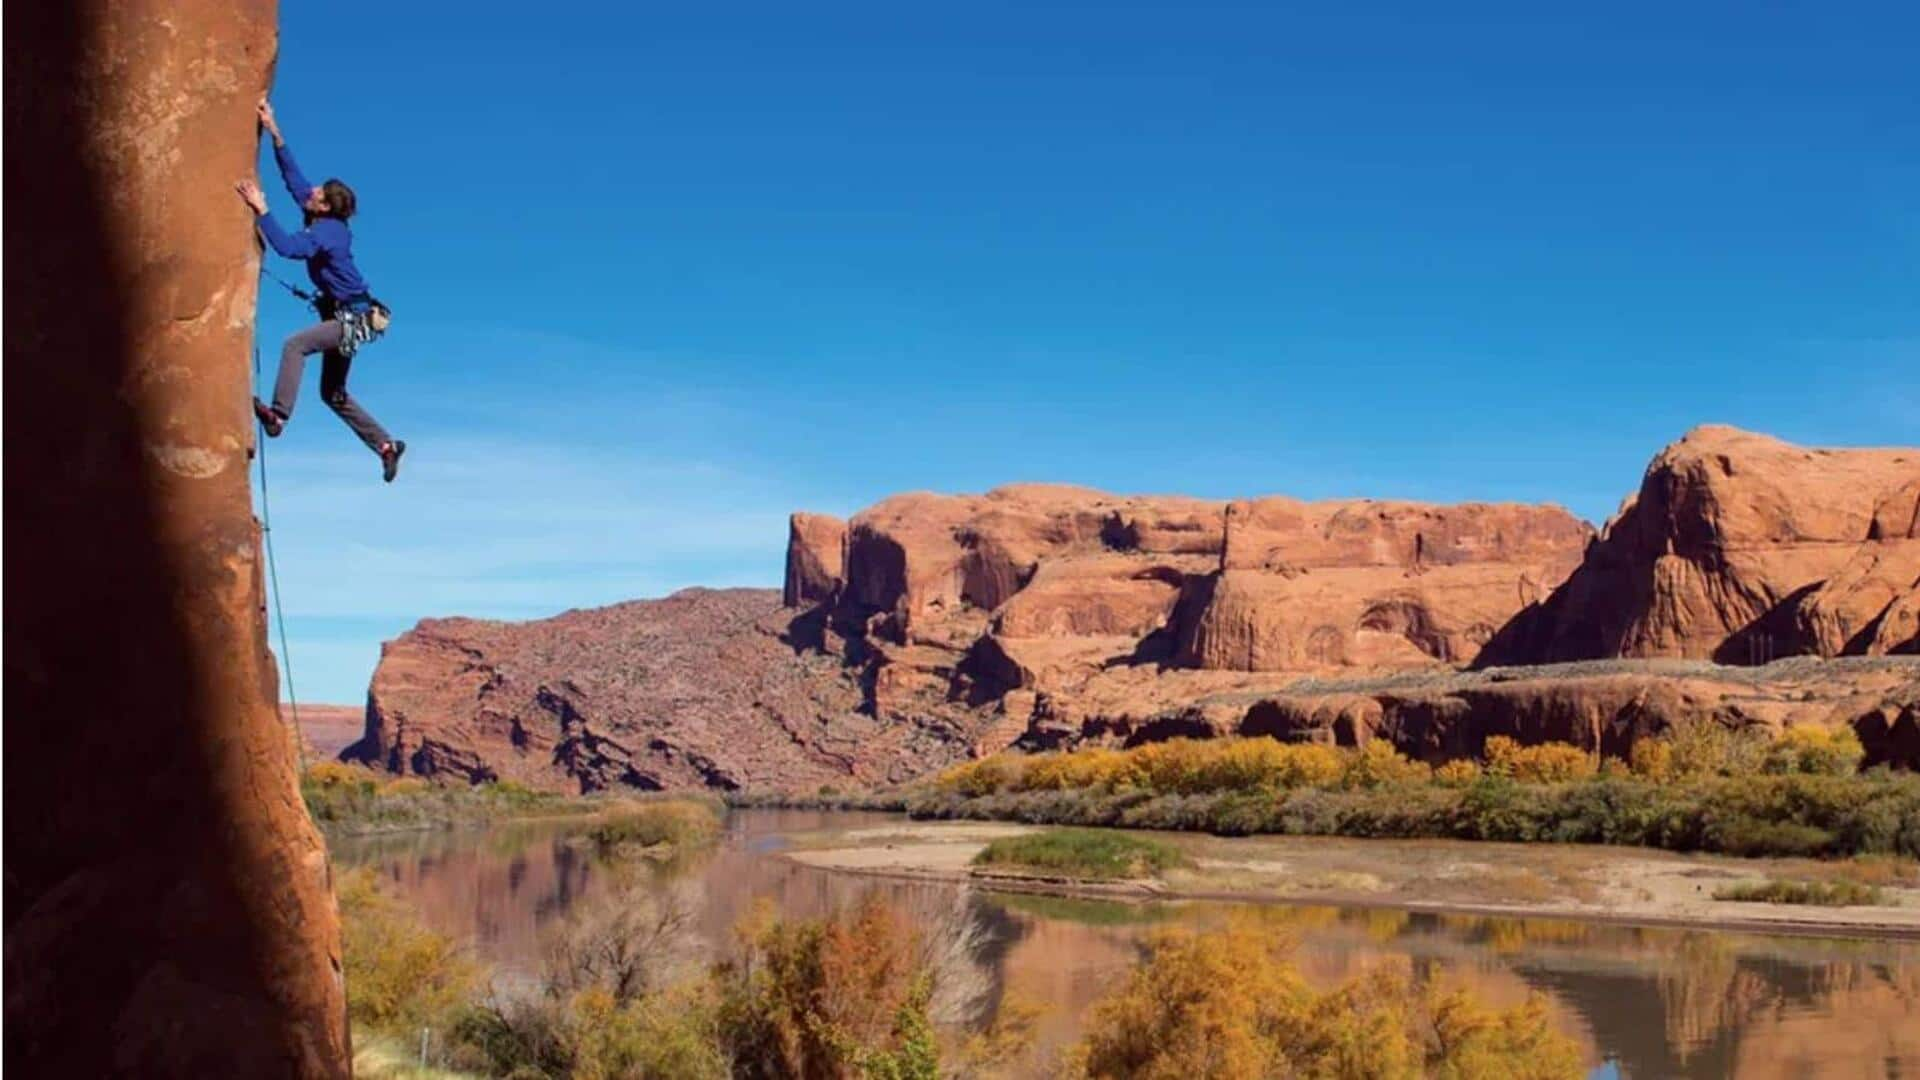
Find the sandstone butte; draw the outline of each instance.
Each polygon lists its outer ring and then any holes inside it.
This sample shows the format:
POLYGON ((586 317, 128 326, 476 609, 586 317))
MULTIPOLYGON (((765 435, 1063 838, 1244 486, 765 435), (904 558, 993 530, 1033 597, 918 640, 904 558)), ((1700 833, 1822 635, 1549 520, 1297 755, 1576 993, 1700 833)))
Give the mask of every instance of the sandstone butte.
POLYGON ((1681 719, 1701 717, 1732 725, 1852 724, 1875 760, 1920 767, 1920 449, 1814 450, 1726 427, 1700 427, 1660 453, 1620 512, 1599 532, 1556 506, 1115 496, 1073 487, 1024 485, 976 496, 898 495, 844 520, 800 512, 791 519, 784 590, 697 590, 520 624, 432 618, 386 646, 370 687, 365 735, 345 756, 397 772, 478 780, 499 777, 555 789, 786 789, 888 785, 988 752, 1242 733, 1352 744, 1379 736, 1428 761, 1478 752, 1487 736, 1564 740, 1613 754, 1681 719))
POLYGON ((7 191, 6 286, 6 547, 5 1066, 16 1077, 345 1077, 351 1074, 339 936, 324 849, 300 799, 292 735, 276 712, 276 675, 266 644, 260 542, 247 476, 254 429, 248 405, 259 257, 253 222, 231 185, 254 172, 259 139, 253 110, 270 85, 277 40, 272 2, 184 0, 161 4, 77 0, 16 5, 7 12, 4 63, 7 191))

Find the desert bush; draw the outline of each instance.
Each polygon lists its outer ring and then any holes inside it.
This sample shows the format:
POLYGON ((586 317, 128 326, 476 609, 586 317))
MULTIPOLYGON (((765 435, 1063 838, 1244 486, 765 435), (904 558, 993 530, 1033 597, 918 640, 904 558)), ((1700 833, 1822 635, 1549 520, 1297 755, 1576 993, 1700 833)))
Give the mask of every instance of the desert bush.
POLYGON ((1182 738, 1140 746, 1129 751, 1135 770, 1141 775, 1144 785, 1159 793, 1192 794, 1201 790, 1202 770, 1209 753, 1202 741, 1182 738))
POLYGON ((1229 1078, 1284 1075, 1286 1063, 1271 1035, 1295 1015, 1308 990, 1291 964, 1285 938, 1240 927, 1204 935, 1182 929, 1156 932, 1149 940, 1150 957, 1122 986, 1095 1005, 1074 1065, 1087 1077, 1206 1077, 1229 1078))
POLYGON ((1509 777, 1489 773, 1462 790, 1451 823, 1452 835, 1469 839, 1522 842, 1541 840, 1547 827, 1549 795, 1540 788, 1521 784, 1509 777))
POLYGON ((960 764, 946 769, 935 778, 934 787, 972 798, 991 794, 1009 785, 1018 773, 1018 767, 1011 755, 996 755, 960 764))
POLYGON ((931 979, 920 957, 920 939, 904 917, 871 894, 851 911, 818 922, 784 923, 759 913, 738 931, 736 954, 716 968, 718 1039, 739 1077, 757 1078, 869 1076, 886 1080, 931 1080, 938 1075, 938 1051, 927 1014, 931 979))
POLYGON ((342 875, 335 885, 340 914, 349 1017, 352 1023, 375 1032, 416 1032, 420 1027, 443 1026, 472 999, 482 977, 479 967, 452 939, 427 929, 403 902, 382 890, 373 872, 359 869, 342 875))
POLYGON ((516 815, 587 812, 586 801, 533 790, 508 781, 490 781, 477 784, 451 783, 437 784, 424 777, 395 777, 360 766, 337 762, 318 762, 306 769, 301 778, 302 797, 314 822, 332 835, 399 829, 442 827, 495 820, 516 815))
MULTIPOLYGON (((1028 1075, 1033 1071, 1019 1067, 1031 1059, 1040 1033, 1040 1023, 1052 1009, 1050 1003, 1013 991, 1004 994, 985 1027, 954 1039, 951 1049, 942 1054, 943 1063, 949 1071, 944 1074, 958 1080, 966 1080, 1028 1075)), ((1070 910, 1074 918, 1085 917, 1095 902, 1028 896, 1022 901, 1051 900, 1064 905, 1082 905, 1078 908, 1047 908, 1031 905, 1030 910, 1049 911, 1057 917, 1062 910, 1070 910)), ((1108 907, 1131 912, 1133 905, 1108 903, 1108 907)))
POLYGON ((1669 744, 1671 778, 1692 779, 1717 776, 1738 777, 1751 775, 1759 771, 1770 740, 1764 731, 1755 726, 1732 728, 1709 719, 1693 719, 1675 725, 1661 737, 1669 744))
POLYGON ((308 785, 325 788, 337 788, 350 787, 370 792, 376 789, 380 779, 379 775, 364 766, 335 761, 321 761, 308 766, 302 780, 308 785))
POLYGON ((711 843, 719 835, 720 821, 716 807, 703 801, 688 799, 623 803, 602 812, 585 834, 602 854, 611 854, 623 849, 667 846, 677 849, 690 849, 711 843))
POLYGON ((483 1074, 525 1080, 580 1078, 587 1080, 623 1080, 628 1077, 671 1077, 689 1080, 722 1080, 733 1073, 720 1039, 712 984, 704 978, 621 1003, 602 989, 588 989, 570 997, 494 1002, 468 1010, 453 1027, 451 1063, 483 1074))
POLYGON ((1109 830, 1059 829, 1040 833, 995 839, 974 858, 975 865, 1027 869, 1083 878, 1111 879, 1148 876, 1183 864, 1186 860, 1175 847, 1157 840, 1109 830))
POLYGON ((1629 778, 1607 777, 1584 783, 1567 784, 1554 788, 1538 804, 1542 817, 1541 836, 1558 842, 1679 847, 1696 846, 1682 842, 1689 827, 1687 802, 1676 799, 1661 786, 1629 778))
POLYGON ((1911 858, 1885 854, 1856 855, 1840 869, 1846 879, 1865 885, 1883 886, 1888 885, 1904 885, 1909 886, 1920 884, 1920 863, 1911 858))
POLYGON ((1341 779, 1343 786, 1350 788, 1366 788, 1393 787, 1421 783, 1430 779, 1432 769, 1424 763, 1403 757, 1387 740, 1373 739, 1347 755, 1341 779))
POLYGON ((1073 1055, 1072 1070, 1085 1077, 1146 1078, 1309 1076, 1328 1077, 1513 1076, 1543 1079, 1580 1076, 1579 1054, 1572 1041, 1555 1030, 1538 998, 1514 1010, 1490 1011, 1465 992, 1417 986, 1402 973, 1383 968, 1323 994, 1313 991, 1292 965, 1287 936, 1243 921, 1217 931, 1165 930, 1149 939, 1149 959, 1119 988, 1094 1006, 1085 1037, 1073 1055))
POLYGON ((1763 771, 1772 774, 1850 775, 1857 772, 1865 752, 1856 734, 1848 727, 1825 728, 1802 725, 1784 729, 1767 748, 1762 763, 1763 771))
POLYGON ((1088 748, 1071 752, 1038 755, 1020 764, 1011 785, 1017 790, 1115 789, 1128 786, 1138 781, 1130 755, 1123 751, 1101 748, 1088 748))
POLYGON ((567 1015, 568 1065, 566 1075, 574 1080, 623 1080, 630 1077, 670 1077, 688 1080, 721 1080, 733 1071, 719 1044, 715 1009, 696 986, 691 992, 620 1002, 604 990, 590 989, 574 997, 567 1015))
POLYGON ((693 925, 693 913, 675 898, 658 895, 643 887, 630 887, 594 903, 575 908, 545 937, 543 960, 543 986, 548 997, 571 998, 590 990, 605 995, 614 1006, 624 1006, 665 985, 679 963, 685 960, 684 949, 693 925))
POLYGON ((1225 739, 1210 745, 1199 767, 1198 791, 1245 791, 1282 789, 1333 784, 1340 779, 1344 766, 1341 754, 1334 748, 1317 744, 1287 744, 1268 738, 1225 739))
POLYGON ((1592 755, 1568 743, 1552 742, 1523 746, 1507 736, 1493 736, 1486 741, 1484 753, 1489 773, 1510 777, 1523 783, 1556 783, 1585 779, 1594 775, 1597 767, 1592 755))
POLYGON ((1629 754, 1630 771, 1636 776, 1656 782, 1663 782, 1671 778, 1674 772, 1673 755, 1673 744, 1669 740, 1657 738, 1644 738, 1633 742, 1629 754))
MULTIPOLYGON (((908 805, 914 816, 983 818, 1040 824, 1201 831, 1230 835, 1257 833, 1608 843, 1750 855, 1820 855, 1881 854, 1920 858, 1920 776, 1881 769, 1850 775, 1794 773, 1782 775, 1696 776, 1685 782, 1615 774, 1551 783, 1523 783, 1513 777, 1443 767, 1439 783, 1376 781, 1376 786, 1271 788, 1178 794, 1131 788, 1108 792, 1093 790, 1003 791, 976 800, 940 791, 918 797, 908 805)), ((1384 746, 1360 766, 1379 777, 1394 767, 1384 746)), ((1416 780, 1426 775, 1424 765, 1397 759, 1416 780)))
POLYGON ((1264 790, 1221 794, 1209 800, 1205 812, 1206 822, 1205 831, 1225 836, 1243 836, 1278 831, 1279 809, 1286 797, 1284 793, 1275 793, 1264 790))
POLYGON ((1482 756, 1486 764, 1486 771, 1492 775, 1509 777, 1513 775, 1512 760, 1521 747, 1518 741, 1507 735, 1495 735, 1487 738, 1483 746, 1482 756))
POLYGON ((1760 883, 1743 883, 1717 888, 1712 895, 1717 900, 1824 906, 1874 905, 1882 902, 1882 893, 1878 887, 1850 881, 1793 881, 1775 879, 1760 883))
POLYGON ((1551 1080, 1585 1074, 1577 1044, 1555 1028, 1544 998, 1532 994, 1518 1007, 1504 1010, 1491 1009, 1465 989, 1431 991, 1425 1003, 1432 1029, 1427 1045, 1427 1074, 1445 1080, 1491 1080, 1496 1077, 1517 1080, 1551 1080))

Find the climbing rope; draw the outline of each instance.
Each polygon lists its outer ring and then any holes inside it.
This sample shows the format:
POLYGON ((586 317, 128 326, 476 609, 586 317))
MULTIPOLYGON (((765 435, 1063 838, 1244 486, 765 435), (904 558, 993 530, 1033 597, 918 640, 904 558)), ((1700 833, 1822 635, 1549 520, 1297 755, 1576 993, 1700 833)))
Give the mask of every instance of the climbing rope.
MULTIPOLYGON (((317 298, 315 293, 301 288, 287 281, 263 266, 260 273, 269 278, 286 290, 295 297, 310 306, 316 304, 317 298)), ((256 341, 255 346, 256 358, 256 375, 258 372, 258 350, 256 341)))
MULTIPOLYGON (((259 462, 262 532, 268 567, 270 589, 280 645, 280 661, 286 677, 286 690, 295 736, 297 759, 303 776, 306 770, 304 733, 300 722, 293 669, 281 601, 271 523, 266 439, 256 435, 255 446, 259 462)), ((260 349, 256 335, 253 345, 254 374, 257 381, 261 373, 260 349)))

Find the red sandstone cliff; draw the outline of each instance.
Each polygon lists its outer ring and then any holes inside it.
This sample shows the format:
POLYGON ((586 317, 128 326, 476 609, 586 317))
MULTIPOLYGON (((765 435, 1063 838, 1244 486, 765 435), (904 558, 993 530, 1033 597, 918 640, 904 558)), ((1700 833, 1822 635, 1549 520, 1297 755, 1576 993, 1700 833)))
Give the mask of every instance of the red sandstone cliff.
POLYGON ((901 495, 844 520, 794 514, 783 594, 699 592, 520 625, 433 619, 390 645, 374 681, 367 738, 353 753, 396 770, 577 785, 788 787, 898 779, 1013 744, 1038 747, 1240 732, 1353 742, 1381 736, 1431 759, 1475 751, 1489 734, 1561 739, 1612 752, 1687 716, 1734 724, 1853 723, 1879 760, 1920 762, 1920 664, 1896 659, 1823 664, 1818 657, 1914 652, 1920 558, 1914 520, 1920 451, 1814 451, 1725 428, 1700 428, 1655 458, 1637 499, 1600 535, 1555 506, 1125 497, 1071 487, 1023 484, 977 496, 901 495), (1575 660, 1606 662, 1475 675, 1470 668, 1575 660), (1796 664, 1722 668, 1792 654, 1814 657, 1796 664), (1702 660, 1662 666, 1634 660, 1662 656, 1702 660))
POLYGON ((1614 656, 1708 658, 1745 665, 1791 655, 1900 655, 1920 650, 1920 448, 1833 450, 1804 448, 1730 427, 1697 427, 1652 460, 1637 494, 1617 513, 1575 574, 1545 602, 1508 626, 1481 662, 1526 663, 1614 656))
POLYGON ((637 601, 525 623, 456 619, 428 620, 386 646, 370 692, 365 736, 342 755, 396 772, 473 780, 505 778, 540 787, 590 791, 619 787, 652 790, 707 787, 724 790, 886 784, 965 757, 978 739, 978 725, 929 717, 902 723, 881 722, 863 711, 858 672, 798 645, 794 614, 773 590, 693 590, 659 600, 637 601))
POLYGON ((324 852, 297 793, 292 739, 276 714, 275 671, 266 647, 259 545, 248 488, 249 358, 258 267, 252 220, 231 186, 255 170, 255 106, 268 86, 276 45, 274 4, 231 0, 17 3, 6 13, 6 297, 5 815, 6 1063, 9 1076, 347 1076, 349 1064, 338 936, 324 852))

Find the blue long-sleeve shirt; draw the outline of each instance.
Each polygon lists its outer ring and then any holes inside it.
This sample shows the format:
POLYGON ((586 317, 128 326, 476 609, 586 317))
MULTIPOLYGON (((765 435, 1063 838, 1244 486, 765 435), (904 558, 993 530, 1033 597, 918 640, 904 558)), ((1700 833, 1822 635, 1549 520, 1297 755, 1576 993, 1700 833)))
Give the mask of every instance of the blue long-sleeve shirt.
MULTIPOLYGON (((368 295, 368 286, 353 261, 351 252, 352 234, 346 222, 330 217, 318 217, 300 231, 289 233, 269 213, 258 214, 258 226, 271 247, 281 256, 305 261, 309 278, 322 293, 336 302, 356 300, 368 295)), ((301 172, 289 148, 283 143, 275 147, 275 158, 286 186, 297 204, 304 204, 313 188, 301 172)))

